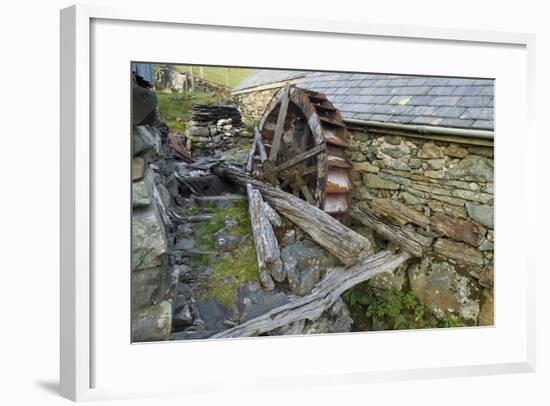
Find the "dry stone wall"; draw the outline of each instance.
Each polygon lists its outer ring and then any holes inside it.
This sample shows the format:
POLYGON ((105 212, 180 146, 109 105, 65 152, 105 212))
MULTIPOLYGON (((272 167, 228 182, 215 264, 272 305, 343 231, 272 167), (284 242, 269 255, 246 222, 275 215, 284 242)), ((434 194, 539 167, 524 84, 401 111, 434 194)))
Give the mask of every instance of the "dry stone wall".
POLYGON ((172 307, 168 292, 168 279, 166 263, 167 243, 163 218, 162 185, 158 183, 158 176, 154 163, 161 149, 161 140, 157 128, 146 126, 135 126, 133 132, 132 187, 132 260, 131 296, 132 316, 132 341, 153 341, 166 340, 171 331, 172 307))
POLYGON ((273 96, 280 88, 273 88, 259 91, 240 94, 235 96, 235 98, 244 121, 247 123, 255 123, 259 121, 266 107, 273 96))
POLYGON ((354 168, 354 204, 367 206, 390 222, 432 238, 433 242, 427 254, 410 265, 406 271, 398 275, 387 275, 382 284, 391 285, 397 277, 401 286, 408 286, 419 300, 439 319, 457 318, 469 325, 493 325, 493 289, 494 213, 494 177, 493 148, 428 140, 356 130, 350 130, 352 138, 347 156, 354 168), (400 282, 404 276, 408 279, 407 283, 400 282))

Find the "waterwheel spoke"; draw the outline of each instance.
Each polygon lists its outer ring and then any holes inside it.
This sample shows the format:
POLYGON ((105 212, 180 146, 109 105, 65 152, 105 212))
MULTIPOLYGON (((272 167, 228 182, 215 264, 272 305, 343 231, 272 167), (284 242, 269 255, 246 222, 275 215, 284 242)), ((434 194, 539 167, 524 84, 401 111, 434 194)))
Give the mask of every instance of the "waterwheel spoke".
POLYGON ((288 169, 302 162, 303 161, 316 155, 325 149, 325 144, 319 144, 309 150, 294 157, 279 165, 275 167, 276 172, 280 172, 288 169))
POLYGON ((270 153, 269 159, 275 162, 280 147, 287 111, 288 110, 289 96, 290 85, 288 84, 284 87, 284 91, 280 107, 273 140, 272 147, 270 153))

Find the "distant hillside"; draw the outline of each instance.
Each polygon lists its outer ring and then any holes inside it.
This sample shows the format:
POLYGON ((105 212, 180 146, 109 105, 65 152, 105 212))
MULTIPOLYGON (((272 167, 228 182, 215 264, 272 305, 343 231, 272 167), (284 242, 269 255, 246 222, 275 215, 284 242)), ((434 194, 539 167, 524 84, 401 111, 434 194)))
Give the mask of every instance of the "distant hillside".
MULTIPOLYGON (((216 83, 226 86, 227 84, 227 67, 203 67, 204 79, 216 83)), ((230 68, 230 88, 234 88, 239 82, 251 72, 251 69, 245 68, 230 68)), ((197 66, 174 65, 175 69, 181 72, 190 72, 193 68, 193 74, 200 78, 201 74, 201 67, 197 66)))

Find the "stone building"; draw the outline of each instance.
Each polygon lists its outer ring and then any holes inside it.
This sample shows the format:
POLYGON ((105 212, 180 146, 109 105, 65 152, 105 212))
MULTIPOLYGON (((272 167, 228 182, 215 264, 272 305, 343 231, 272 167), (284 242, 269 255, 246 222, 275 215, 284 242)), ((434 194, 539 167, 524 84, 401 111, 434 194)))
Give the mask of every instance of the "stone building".
MULTIPOLYGON (((407 288, 441 320, 456 316, 467 325, 493 325, 494 185, 494 81, 486 79, 475 79, 371 74, 262 70, 255 70, 232 91, 239 102, 243 120, 254 123, 259 119, 271 97, 288 82, 303 88, 321 92, 339 109, 351 135, 347 150, 348 158, 354 169, 354 204, 367 206, 389 222, 411 229, 432 239, 428 254, 392 274, 375 278, 371 283, 380 287, 407 288)), ((371 237, 381 250, 385 242, 371 233, 371 237)))

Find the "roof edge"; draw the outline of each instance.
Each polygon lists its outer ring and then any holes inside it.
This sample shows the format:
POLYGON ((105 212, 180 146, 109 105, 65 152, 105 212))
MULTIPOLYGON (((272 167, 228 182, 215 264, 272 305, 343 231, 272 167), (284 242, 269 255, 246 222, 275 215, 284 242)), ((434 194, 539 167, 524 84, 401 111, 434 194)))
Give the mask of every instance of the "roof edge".
POLYGON ((363 120, 348 118, 343 118, 343 121, 348 124, 369 127, 375 127, 393 130, 409 131, 427 135, 445 135, 490 140, 494 140, 494 131, 490 130, 482 130, 433 126, 409 124, 391 123, 375 121, 363 120))
POLYGON ((231 94, 233 95, 237 95, 266 90, 282 87, 288 83, 293 84, 297 84, 306 76, 304 75, 297 77, 291 79, 275 82, 257 86, 232 91, 231 94))

